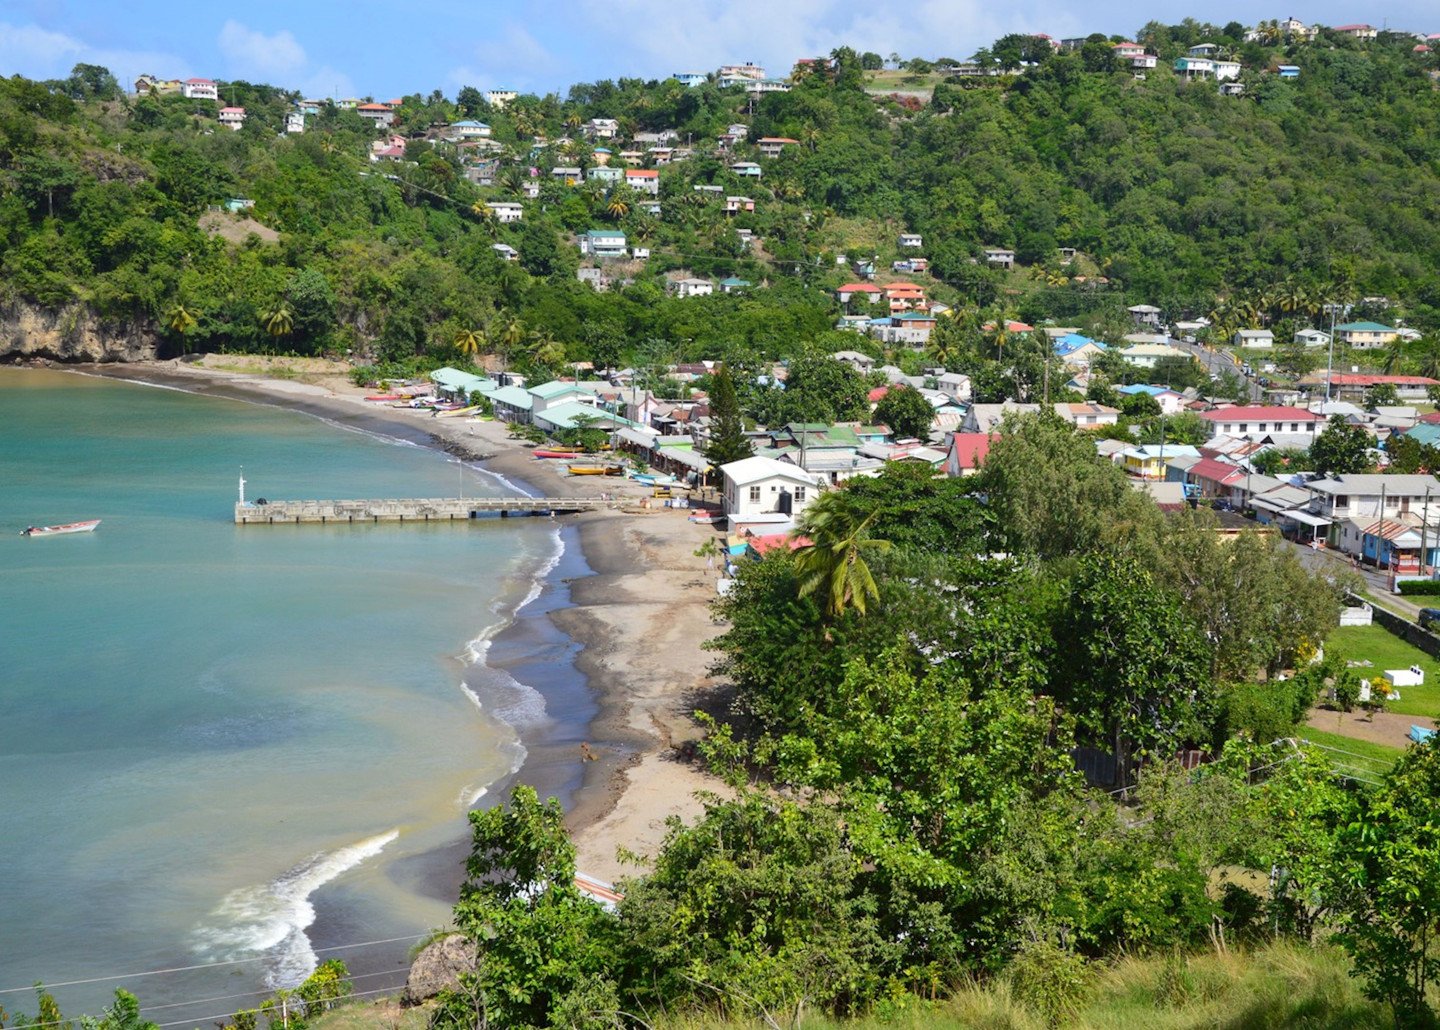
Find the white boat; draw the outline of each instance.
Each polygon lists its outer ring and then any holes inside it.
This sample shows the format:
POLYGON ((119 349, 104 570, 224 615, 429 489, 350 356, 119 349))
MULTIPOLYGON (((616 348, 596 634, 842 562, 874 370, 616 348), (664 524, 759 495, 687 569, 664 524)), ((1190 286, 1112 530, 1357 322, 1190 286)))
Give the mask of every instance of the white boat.
POLYGON ((38 527, 32 526, 22 531, 20 535, 35 537, 87 533, 94 531, 102 520, 92 520, 60 525, 38 527))

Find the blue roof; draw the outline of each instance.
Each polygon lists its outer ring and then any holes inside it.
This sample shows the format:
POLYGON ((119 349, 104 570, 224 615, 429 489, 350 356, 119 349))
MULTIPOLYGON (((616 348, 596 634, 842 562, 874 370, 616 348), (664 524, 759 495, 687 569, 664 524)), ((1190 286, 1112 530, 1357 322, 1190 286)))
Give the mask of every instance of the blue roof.
POLYGON ((1170 390, 1166 387, 1144 384, 1131 384, 1133 385, 1122 386, 1117 388, 1117 392, 1130 395, 1145 394, 1149 395, 1153 397, 1170 390))
POLYGON ((466 120, 454 123, 452 127, 464 127, 487 128, 491 127, 485 123, 473 120, 466 120))
POLYGON ((1088 345, 1092 345, 1103 351, 1108 349, 1106 345, 1077 333, 1072 333, 1058 339, 1054 343, 1054 350, 1057 356, 1065 356, 1080 350, 1088 345))
POLYGON ((1421 423, 1407 430, 1403 435, 1423 445, 1433 446, 1440 441, 1440 425, 1421 423))

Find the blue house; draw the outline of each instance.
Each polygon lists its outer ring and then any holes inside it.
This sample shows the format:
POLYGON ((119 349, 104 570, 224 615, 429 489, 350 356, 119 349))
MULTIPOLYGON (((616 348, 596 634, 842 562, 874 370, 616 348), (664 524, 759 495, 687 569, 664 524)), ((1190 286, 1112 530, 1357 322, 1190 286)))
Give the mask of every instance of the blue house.
POLYGON ((680 72, 672 75, 673 78, 684 86, 693 88, 704 84, 707 80, 707 74, 700 72, 680 72))
POLYGON ((1053 344, 1055 356, 1069 364, 1086 364, 1109 349, 1106 345, 1077 333, 1071 333, 1055 340, 1053 344))
POLYGON ((1296 79, 1300 77, 1300 67, 1293 65, 1279 65, 1277 70, 1281 79, 1296 79))

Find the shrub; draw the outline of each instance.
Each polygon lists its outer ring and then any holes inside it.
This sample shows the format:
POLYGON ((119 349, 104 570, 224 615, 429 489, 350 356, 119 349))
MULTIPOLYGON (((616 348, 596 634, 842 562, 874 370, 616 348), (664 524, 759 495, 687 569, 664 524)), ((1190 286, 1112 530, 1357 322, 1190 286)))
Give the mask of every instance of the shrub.
POLYGON ((1414 580, 1401 580, 1398 585, 1399 592, 1403 596, 1440 596, 1440 579, 1416 579, 1414 580))

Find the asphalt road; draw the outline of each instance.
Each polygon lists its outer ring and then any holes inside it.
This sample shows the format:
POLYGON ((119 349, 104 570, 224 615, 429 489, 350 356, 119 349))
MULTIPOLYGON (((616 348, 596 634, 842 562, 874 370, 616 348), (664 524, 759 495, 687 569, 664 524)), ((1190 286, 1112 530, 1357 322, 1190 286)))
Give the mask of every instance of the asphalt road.
POLYGON ((1321 574, 1344 570, 1356 573, 1363 579, 1365 591, 1374 597, 1381 599, 1383 606, 1411 621, 1418 621, 1420 606, 1407 598, 1391 592, 1388 574, 1364 563, 1353 569, 1348 557, 1332 550, 1315 550, 1292 541, 1290 545, 1295 549, 1299 561, 1308 568, 1321 574))
POLYGON ((1201 363, 1210 374, 1219 375, 1228 370, 1238 377, 1247 380, 1251 402, 1256 403, 1263 401, 1263 392, 1254 379, 1247 379, 1243 373, 1241 364, 1230 351, 1215 349, 1209 349, 1197 343, 1188 343, 1175 339, 1174 346, 1187 351, 1201 363))

